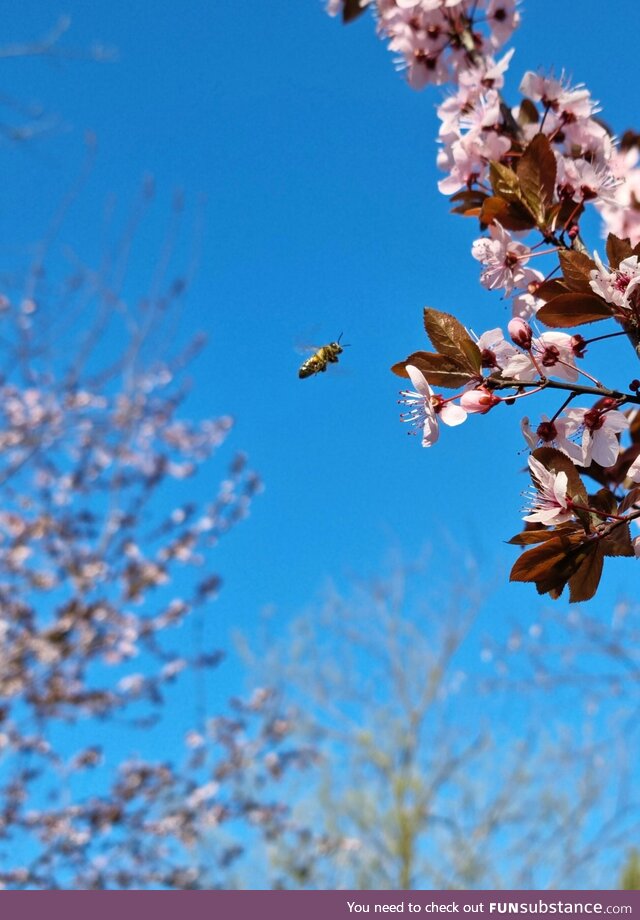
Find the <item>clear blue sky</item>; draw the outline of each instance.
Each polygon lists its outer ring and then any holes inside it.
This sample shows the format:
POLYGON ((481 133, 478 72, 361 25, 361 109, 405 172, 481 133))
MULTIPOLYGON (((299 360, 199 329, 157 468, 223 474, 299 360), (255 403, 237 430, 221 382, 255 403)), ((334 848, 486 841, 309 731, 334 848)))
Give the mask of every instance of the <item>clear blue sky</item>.
MULTIPOLYGON (((118 63, 3 61, 2 91, 24 100, 38 100, 64 120, 70 129, 27 148, 2 145, 1 263, 43 232, 54 208, 80 168, 83 130, 95 131, 99 147, 94 172, 67 225, 66 236, 89 260, 99 250, 101 214, 108 196, 115 194, 122 217, 146 173, 155 175, 159 196, 136 251, 132 295, 144 288, 176 187, 184 188, 189 210, 203 194, 207 203, 201 265, 184 314, 185 333, 206 329, 211 343, 196 367, 190 411, 197 415, 231 413, 238 419, 232 446, 245 450, 267 485, 249 520, 221 543, 217 564, 226 584, 214 611, 222 647, 234 625, 250 634, 264 606, 273 604, 284 621, 319 592, 326 577, 373 573, 392 542, 409 554, 432 543, 434 577, 453 575, 448 536, 504 579, 517 553, 502 542, 518 530, 524 481, 517 409, 501 411, 444 432, 438 447, 425 452, 398 422, 397 381, 388 366, 422 344, 421 309, 426 304, 454 312, 478 331, 507 321, 506 308, 477 285, 478 268, 468 251, 477 228, 448 214, 448 201, 436 191, 435 144, 437 91, 413 92, 405 85, 367 17, 347 29, 324 15, 320 0, 245 0, 235 3, 68 0, 64 3, 24 0, 5 15, 4 40, 26 40, 47 30, 60 12, 69 12, 74 23, 67 42, 81 48, 98 39, 119 49, 118 63), (352 347, 345 352, 338 372, 299 382, 297 340, 329 341, 342 332, 352 347)), ((533 0, 525 3, 507 90, 513 98, 524 70, 553 66, 588 84, 615 130, 639 125, 638 6, 630 0, 615 5, 615 15, 594 0, 573 4, 533 0)), ((612 600, 637 584, 637 568, 627 560, 609 561, 599 605, 606 617, 612 600)), ((497 628, 510 609, 534 612, 540 604, 531 586, 501 588, 492 609, 497 628)), ((234 673, 225 668, 221 696, 234 684, 234 673)))

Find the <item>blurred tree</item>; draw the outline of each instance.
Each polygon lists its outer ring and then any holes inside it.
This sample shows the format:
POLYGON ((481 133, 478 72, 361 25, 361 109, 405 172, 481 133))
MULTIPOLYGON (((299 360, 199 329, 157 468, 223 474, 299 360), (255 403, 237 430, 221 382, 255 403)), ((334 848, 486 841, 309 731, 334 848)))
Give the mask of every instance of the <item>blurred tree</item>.
POLYGON ((291 726, 268 691, 256 691, 248 702, 232 701, 228 715, 210 716, 205 672, 218 664, 222 654, 212 646, 207 620, 221 584, 212 557, 220 538, 244 518, 261 484, 242 454, 228 455, 221 475, 214 462, 234 424, 226 415, 191 422, 181 412, 187 392, 184 370, 203 342, 181 342, 177 312, 190 278, 172 268, 182 204, 177 198, 174 217, 145 293, 134 303, 125 294, 135 237, 154 190, 149 182, 123 232, 95 268, 58 243, 61 214, 23 271, 15 265, 0 277, 0 883, 6 888, 178 888, 219 886, 251 840, 286 831, 286 810, 270 788, 287 765, 307 763, 308 753, 286 747, 291 726), (184 673, 194 684, 186 719, 178 726, 163 716, 168 688, 184 673), (201 848, 215 826, 229 828, 215 855, 201 848))
POLYGON ((639 819, 623 767, 611 768, 610 737, 598 733, 591 718, 545 710, 534 692, 518 692, 487 677, 502 673, 502 659, 490 659, 480 633, 484 596, 473 570, 461 566, 459 581, 437 593, 427 570, 398 566, 391 576, 351 587, 345 594, 332 590, 320 609, 312 608, 296 621, 288 639, 278 644, 269 636, 256 657, 244 646, 253 666, 264 660, 264 678, 297 706, 297 734, 322 756, 322 769, 288 794, 300 822, 316 830, 316 838, 305 848, 290 849, 282 839, 273 843, 271 854, 278 883, 286 887, 374 889, 513 888, 578 887, 605 883, 639 819))
POLYGON ((640 890, 640 854, 636 848, 632 848, 629 853, 621 875, 619 888, 622 890, 640 890))
MULTIPOLYGON (((207 625, 221 582, 212 558, 220 538, 245 518, 261 483, 240 452, 215 462, 234 425, 227 414, 191 421, 183 415, 188 388, 184 373, 204 342, 182 333, 180 309, 193 274, 197 241, 187 247, 187 270, 173 268, 182 234, 183 201, 177 194, 170 223, 145 283, 134 249, 155 190, 148 180, 119 233, 113 207, 106 216, 101 238, 108 239, 95 264, 62 239, 62 228, 93 160, 90 142, 86 166, 42 237, 0 270, 0 887, 24 889, 213 888, 231 880, 233 867, 248 849, 291 830, 287 810, 272 787, 290 766, 306 766, 314 754, 287 744, 292 725, 273 692, 260 688, 247 701, 231 700, 225 714, 210 713, 206 673, 222 659, 207 625), (169 685, 190 678, 193 688, 170 700, 169 685)), ((64 16, 44 38, 0 46, 0 59, 27 57, 112 59, 113 51, 99 44, 80 52, 62 42, 70 21, 64 16)), ((30 139, 59 123, 41 108, 0 95, 0 132, 13 141, 30 139)))
MULTIPOLYGON (((58 64, 65 61, 80 59, 87 59, 99 62, 113 62, 117 57, 115 49, 101 43, 96 42, 87 48, 75 48, 67 44, 64 40, 72 22, 69 16, 60 16, 51 28, 41 37, 20 42, 13 42, 0 45, 0 62, 15 59, 36 57, 53 60, 58 64)), ((61 129, 64 125, 63 119, 58 115, 48 110, 46 106, 39 102, 35 102, 0 91, 0 136, 14 143, 26 142, 61 129)))

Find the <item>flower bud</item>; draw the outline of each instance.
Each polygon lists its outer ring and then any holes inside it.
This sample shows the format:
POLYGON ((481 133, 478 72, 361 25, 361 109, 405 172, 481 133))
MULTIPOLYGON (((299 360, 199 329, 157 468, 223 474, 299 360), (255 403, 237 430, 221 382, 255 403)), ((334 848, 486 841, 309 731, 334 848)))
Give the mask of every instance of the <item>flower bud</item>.
POLYGON ((587 342, 581 334, 577 334, 571 337, 570 347, 573 353, 576 358, 583 358, 585 354, 587 346, 587 342))
POLYGON ((536 431, 536 433, 541 441, 546 442, 551 442, 556 438, 558 433, 555 424, 551 421, 542 421, 536 431))
POLYGON ((483 386, 473 390, 469 390, 462 394, 460 398, 460 405, 468 413, 474 413, 485 414, 502 400, 483 386))
POLYGON ((514 344, 527 351, 531 350, 532 336, 532 331, 530 326, 526 321, 519 317, 515 317, 508 323, 508 331, 514 344))

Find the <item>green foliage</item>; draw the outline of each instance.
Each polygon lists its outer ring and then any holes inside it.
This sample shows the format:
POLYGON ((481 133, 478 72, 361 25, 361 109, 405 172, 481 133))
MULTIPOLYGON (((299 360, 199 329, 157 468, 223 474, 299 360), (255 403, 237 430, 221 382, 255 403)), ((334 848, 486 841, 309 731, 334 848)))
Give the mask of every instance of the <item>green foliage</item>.
POLYGON ((634 846, 630 851, 620 877, 619 890, 640 890, 640 852, 634 846))

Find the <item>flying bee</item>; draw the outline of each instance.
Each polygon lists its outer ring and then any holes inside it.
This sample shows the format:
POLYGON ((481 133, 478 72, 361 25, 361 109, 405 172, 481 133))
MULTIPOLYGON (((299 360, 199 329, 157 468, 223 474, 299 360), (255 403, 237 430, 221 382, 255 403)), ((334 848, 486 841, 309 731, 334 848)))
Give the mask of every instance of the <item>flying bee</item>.
POLYGON ((328 364, 338 362, 338 357, 342 352, 345 347, 349 347, 347 344, 341 345, 340 341, 342 337, 342 332, 336 342, 330 343, 319 348, 301 365, 298 374, 301 379, 326 371, 328 364))

